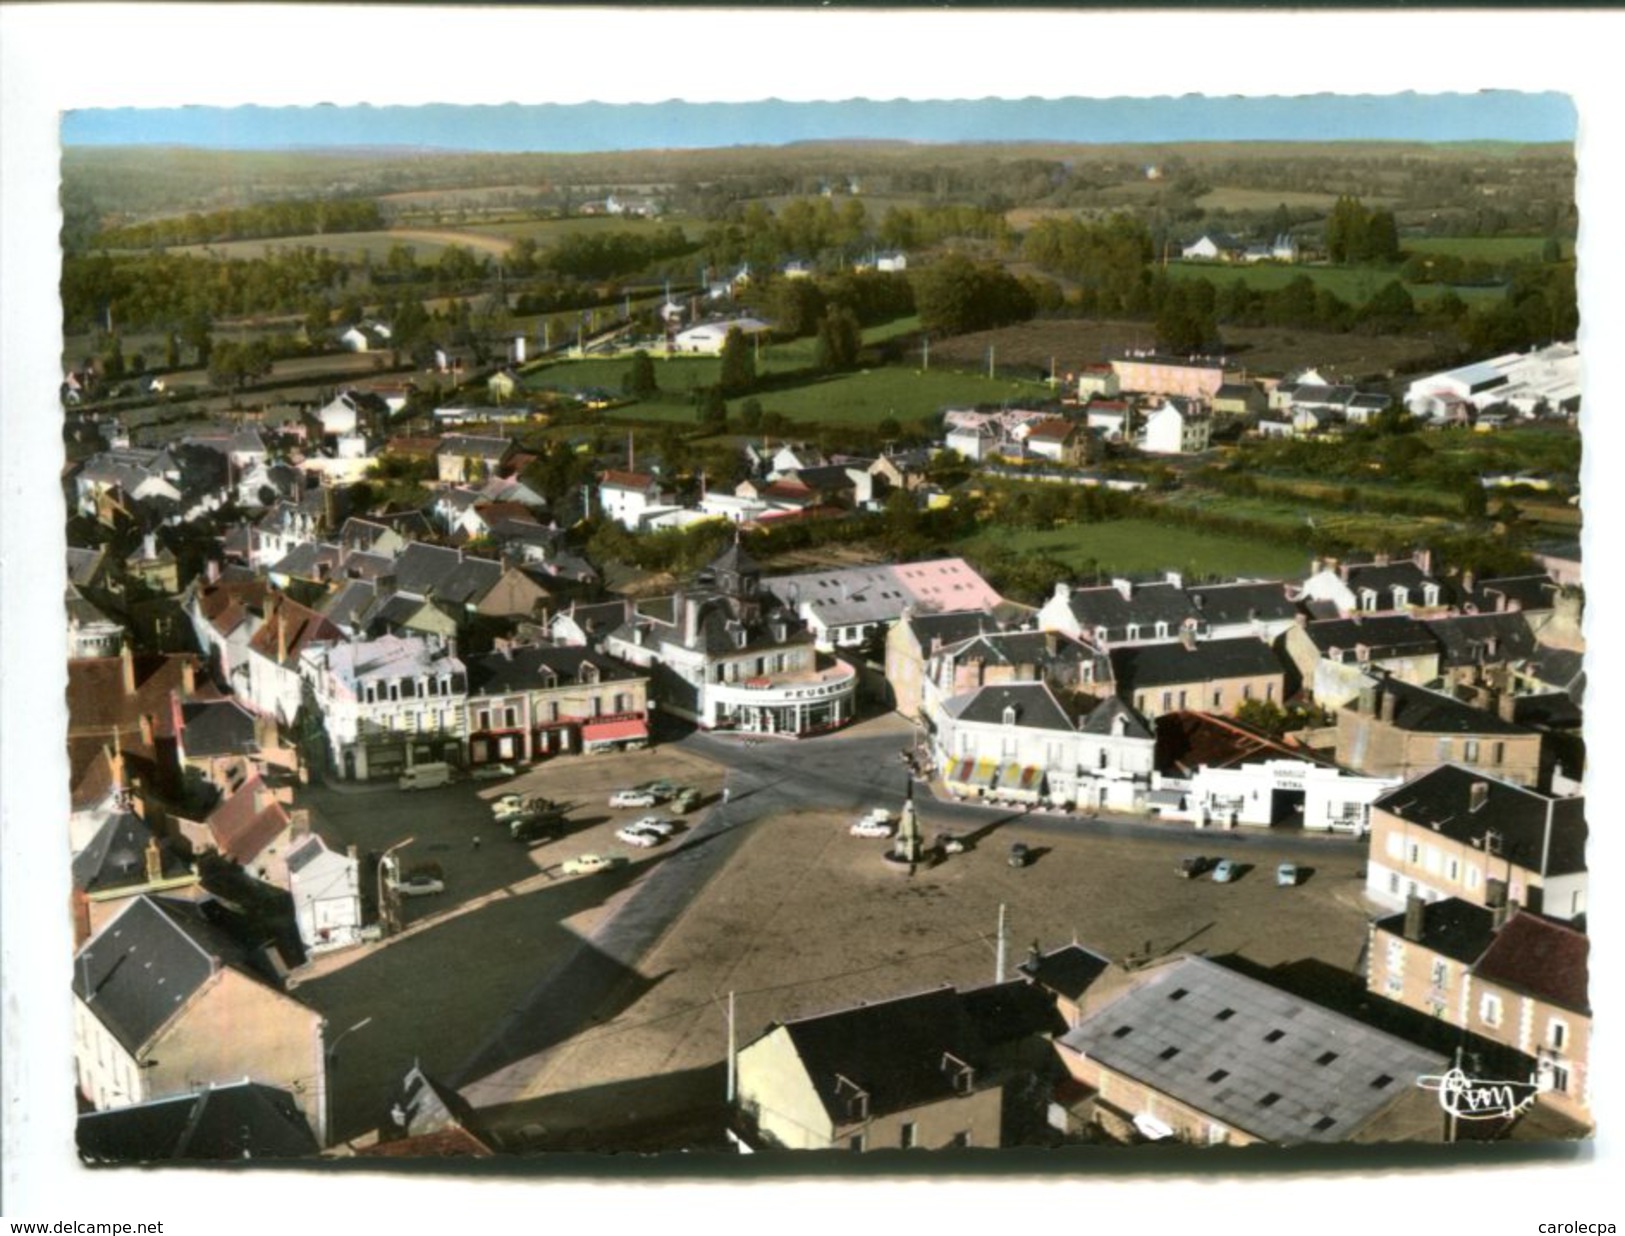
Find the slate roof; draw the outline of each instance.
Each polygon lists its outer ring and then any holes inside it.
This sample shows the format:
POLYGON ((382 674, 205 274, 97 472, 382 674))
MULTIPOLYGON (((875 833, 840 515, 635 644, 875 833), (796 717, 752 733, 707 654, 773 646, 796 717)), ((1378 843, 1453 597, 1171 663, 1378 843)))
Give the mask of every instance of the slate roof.
POLYGON ((459 434, 446 434, 442 438, 436 455, 472 457, 500 460, 515 448, 513 442, 509 438, 481 435, 459 434))
POLYGON ((629 614, 628 603, 622 599, 608 602, 588 604, 574 604, 556 617, 569 617, 590 639, 593 635, 608 633, 627 621, 629 614))
POLYGON ((182 704, 182 743, 188 757, 205 757, 238 754, 255 745, 255 719, 234 697, 217 700, 186 702, 182 704))
POLYGON ((1116 648, 1110 651, 1114 678, 1121 692, 1128 696, 1138 689, 1178 684, 1284 673, 1281 660, 1270 646, 1253 636, 1199 641, 1190 649, 1180 642, 1116 648))
POLYGON ((1353 655, 1362 646, 1368 650, 1369 657, 1376 660, 1434 654, 1440 652, 1440 644, 1428 624, 1404 614, 1388 614, 1320 620, 1308 623, 1304 633, 1322 656, 1335 657, 1339 654, 1353 655))
POLYGON ((1471 606, 1482 614, 1505 611, 1514 605, 1524 611, 1541 611, 1553 608, 1558 590, 1557 584, 1546 574, 1478 580, 1472 591, 1461 596, 1460 601, 1464 608, 1471 606))
MULTIPOLYGON (((1476 962, 1495 938, 1494 911, 1458 898, 1423 903, 1422 910, 1422 932, 1414 943, 1434 953, 1468 965, 1476 962)), ((1377 920, 1373 927, 1403 939, 1406 914, 1401 912, 1377 920)))
POLYGON ((456 550, 414 542, 406 547, 394 562, 395 586, 400 591, 426 597, 432 592, 436 598, 460 605, 476 604, 496 583, 502 572, 502 565, 490 559, 473 557, 456 550))
POLYGON ((613 658, 584 647, 523 645, 509 649, 467 658, 470 697, 548 688, 580 682, 583 668, 588 665, 597 670, 600 682, 632 681, 642 676, 638 671, 613 658))
POLYGON ((1083 1020, 1060 1040, 1063 1045, 1221 1122, 1274 1144, 1334 1143, 1349 1140, 1400 1096, 1413 1093, 1416 1076, 1444 1073, 1448 1059, 1205 959, 1190 957, 1150 974, 1142 984, 1083 1020))
POLYGON ((1192 607, 1202 620, 1209 624, 1224 625, 1255 621, 1274 622, 1289 620, 1297 615, 1297 606, 1286 594, 1287 585, 1281 581, 1267 581, 1208 585, 1185 588, 1185 593, 1192 607))
POLYGON ((1114 585, 1071 589, 1068 604, 1083 633, 1091 637, 1098 628, 1106 628, 1108 641, 1116 642, 1126 638, 1130 624, 1138 626, 1142 637, 1149 637, 1158 622, 1166 623, 1171 633, 1176 634, 1185 622, 1198 620, 1200 616, 1183 589, 1167 582, 1133 585, 1127 599, 1114 585))
POLYGON ((1124 720, 1123 736, 1144 739, 1152 738, 1152 732, 1143 719, 1119 697, 1114 695, 1106 698, 1086 715, 1077 728, 1085 734, 1108 736, 1114 733, 1116 719, 1121 716, 1124 720))
POLYGON ((943 1067, 945 1052, 974 1067, 981 1062, 985 1048, 957 990, 946 987, 782 1024, 833 1125, 842 1126, 858 1122, 847 1103, 852 1092, 839 1083, 843 1077, 867 1093, 870 1119, 952 1097, 956 1093, 954 1076, 943 1067))
POLYGON ((232 1161, 313 1157, 321 1149, 294 1097, 286 1091, 249 1080, 125 1107, 80 1114, 75 1135, 81 1158, 90 1163, 133 1163, 167 1161, 232 1161))
POLYGON ((1391 604, 1393 587, 1401 585, 1405 588, 1409 604, 1419 606, 1425 603, 1423 585, 1439 582, 1413 562, 1405 561, 1385 565, 1371 564, 1350 565, 1345 584, 1357 594, 1363 588, 1373 589, 1378 595, 1378 603, 1383 606, 1391 604))
MULTIPOLYGON (((73 886, 79 891, 90 893, 142 885, 147 882, 146 865, 147 846, 155 839, 155 834, 142 818, 128 810, 109 815, 85 847, 73 858, 71 868, 73 886)), ((161 872, 165 878, 184 874, 188 869, 185 863, 166 846, 160 845, 161 872)))
POLYGON ((72 977, 75 992, 129 1053, 136 1054, 224 964, 249 972, 241 948, 204 919, 197 906, 141 895, 113 918, 76 954, 72 977))
POLYGON ((1028 959, 1017 968, 1041 987, 1069 1000, 1077 1001, 1111 965, 1109 958, 1074 943, 1028 959))
POLYGON ((934 641, 940 640, 943 646, 954 645, 983 632, 1000 630, 1003 626, 996 617, 984 609, 932 613, 916 612, 906 619, 921 649, 929 655, 934 641))
POLYGON ((1003 725, 1006 708, 1014 708, 1014 724, 1020 728, 1075 731, 1074 724, 1046 685, 1034 682, 985 686, 949 699, 943 705, 945 711, 959 721, 1003 725))
POLYGON ((408 1154, 424 1157, 488 1156, 492 1149, 482 1133, 476 1111, 458 1092, 433 1078, 415 1062, 392 1097, 379 1126, 379 1141, 372 1153, 394 1156, 408 1154))
POLYGON ((1547 853, 1546 874, 1555 876, 1584 872, 1587 829, 1584 798, 1556 798, 1447 763, 1385 793, 1373 802, 1373 808, 1479 849, 1487 849, 1530 871, 1541 871, 1543 850, 1547 853), (1472 809, 1472 785, 1479 783, 1486 786, 1484 803, 1476 812, 1472 809), (1492 844, 1485 839, 1492 831, 1497 837, 1492 844))
MULTIPOLYGON (((1378 691, 1379 699, 1388 694, 1396 698, 1392 723, 1399 730, 1415 733, 1506 735, 1526 735, 1532 732, 1527 727, 1502 719, 1498 713, 1473 706, 1441 692, 1411 685, 1392 678, 1384 679, 1378 691)), ((1360 701, 1356 698, 1344 706, 1345 711, 1357 711, 1360 701)))
POLYGON ((68 585, 76 587, 84 587, 94 585, 103 568, 106 558, 106 551, 101 549, 78 548, 70 546, 65 550, 68 585))
POLYGON ((1502 985, 1561 1007, 1589 1015, 1588 938, 1573 927, 1524 910, 1506 921, 1473 969, 1477 978, 1502 985))
POLYGON ((352 580, 341 585, 337 591, 322 601, 320 611, 330 622, 341 628, 355 627, 376 597, 376 586, 370 581, 352 580))
POLYGON ((1479 613, 1430 620, 1425 625, 1441 650, 1441 669, 1518 660, 1530 656, 1536 649, 1534 637, 1526 620, 1518 613, 1479 613))

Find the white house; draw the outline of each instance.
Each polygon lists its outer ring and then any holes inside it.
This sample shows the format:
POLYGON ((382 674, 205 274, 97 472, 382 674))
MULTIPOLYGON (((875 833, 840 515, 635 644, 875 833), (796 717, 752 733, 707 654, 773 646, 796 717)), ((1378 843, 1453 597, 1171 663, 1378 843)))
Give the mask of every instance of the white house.
POLYGON ((1154 764, 1155 739, 1146 724, 1123 702, 1111 696, 1075 722, 1047 685, 1041 682, 1013 682, 984 686, 943 700, 927 694, 922 715, 932 742, 933 761, 952 795, 1031 804, 1043 801, 1089 808, 1133 809, 1142 805, 1154 764))
POLYGON ((308 951, 316 953, 359 943, 363 925, 358 860, 353 853, 342 854, 329 849, 318 835, 311 834, 289 851, 287 858, 289 886, 300 936, 308 951))
POLYGON ((1408 385, 1403 401, 1415 416, 1444 420, 1451 406, 1468 402, 1479 412, 1496 403, 1507 403, 1526 416, 1533 415, 1542 403, 1553 410, 1576 404, 1580 396, 1580 359, 1577 347, 1573 342, 1555 344, 1523 354, 1509 354, 1419 378, 1408 385))
POLYGON ((651 513, 673 507, 669 496, 664 492, 658 479, 651 474, 610 469, 601 475, 598 491, 600 511, 604 516, 635 532, 643 527, 646 519, 651 513))
POLYGON ((671 344, 676 352, 714 355, 720 353, 730 330, 737 330, 748 339, 771 334, 772 326, 755 318, 741 317, 735 319, 700 323, 676 333, 671 344))
POLYGON ((1287 758, 1257 761, 1224 767, 1202 766, 1188 779, 1156 778, 1157 790, 1184 789, 1182 809, 1162 811, 1161 815, 1191 819, 1199 827, 1269 827, 1281 821, 1283 807, 1307 831, 1344 833, 1359 836, 1369 831, 1371 803, 1403 780, 1399 776, 1371 777, 1345 773, 1336 768, 1304 760, 1287 758))
POLYGON ((431 636, 409 637, 387 635, 375 640, 311 645, 301 653, 300 670, 322 719, 333 767, 346 779, 364 780, 398 775, 419 761, 460 760, 467 693, 467 670, 448 641, 431 636))
POLYGON ((1170 397, 1163 405, 1148 414, 1144 420, 1139 445, 1145 452, 1157 454, 1193 454, 1206 450, 1209 446, 1212 420, 1192 402, 1170 397))

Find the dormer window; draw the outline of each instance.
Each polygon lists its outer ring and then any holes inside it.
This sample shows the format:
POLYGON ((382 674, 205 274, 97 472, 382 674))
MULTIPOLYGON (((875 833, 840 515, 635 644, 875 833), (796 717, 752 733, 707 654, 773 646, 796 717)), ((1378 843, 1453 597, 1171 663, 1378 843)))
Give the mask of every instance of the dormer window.
POLYGON ((1017 718, 1017 708, 1013 705, 1006 705, 1003 711, 1002 718, 1004 726, 1014 726, 1017 718))
POLYGON ((1094 630, 1094 636, 1097 644, 1104 646, 1108 641, 1108 628, 1104 626, 1097 626, 1094 630))
POLYGON ((1156 638, 1165 640, 1168 636, 1168 625, 1166 621, 1158 621, 1155 625, 1156 638))
POLYGON ((1377 604, 1377 593, 1374 589, 1362 588, 1359 594, 1359 603, 1362 611, 1375 611, 1377 604))
POLYGON ((950 1052, 944 1052, 941 1063, 941 1070, 948 1076, 956 1094, 965 1095, 971 1093, 974 1085, 975 1072, 973 1067, 950 1052))
POLYGON ((1140 629, 1138 624, 1130 623, 1127 628, 1127 639, 1131 641, 1136 640, 1140 637, 1140 629))
POLYGON ((849 1121, 866 1121, 869 1117, 869 1093, 854 1082, 842 1075, 836 1074, 836 1097, 843 1105, 846 1116, 849 1121))
POLYGON ((1440 590, 1438 585, 1433 583, 1428 583, 1423 585, 1423 589, 1424 603, 1430 607, 1438 605, 1440 598, 1440 590))
POLYGON ((1409 601, 1408 590, 1404 585, 1392 585, 1393 609, 1403 609, 1407 607, 1409 601))

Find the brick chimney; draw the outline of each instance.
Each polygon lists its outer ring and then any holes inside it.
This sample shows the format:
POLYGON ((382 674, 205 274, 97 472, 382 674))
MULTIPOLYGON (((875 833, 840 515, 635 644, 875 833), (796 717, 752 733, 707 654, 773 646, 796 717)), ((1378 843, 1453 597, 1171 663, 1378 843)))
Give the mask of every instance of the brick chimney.
POLYGON ((1419 894, 1411 894, 1407 897, 1404 914, 1403 935, 1405 940, 1415 943, 1421 941, 1424 931, 1426 902, 1419 894))
POLYGON ((1517 697, 1509 690, 1501 693, 1496 702, 1497 714, 1502 721, 1509 723, 1514 723, 1517 703, 1517 697))
POLYGON ((145 876, 148 883, 155 883, 162 879, 162 855, 157 839, 151 838, 144 851, 145 867, 145 876))
POLYGON ((147 713, 141 713, 138 719, 140 738, 143 745, 148 748, 152 748, 155 744, 155 728, 154 717, 147 713))
POLYGON ((1489 788, 1488 782, 1481 780, 1472 782, 1469 788, 1469 812, 1477 812, 1486 805, 1489 788))
POLYGON ((1384 690, 1379 694, 1380 706, 1380 719, 1385 723, 1393 723, 1395 719, 1398 699, 1397 694, 1390 690, 1384 690))
POLYGON ((1196 637, 1194 631, 1188 627, 1182 627, 1180 632, 1179 641, 1182 647, 1188 652, 1196 652, 1196 637))
POLYGON ((122 646, 120 655, 121 661, 123 693, 127 696, 134 696, 136 689, 136 679, 132 648, 127 640, 122 646))
POLYGON ((196 693, 195 665, 193 659, 189 656, 182 661, 182 698, 190 698, 196 693))

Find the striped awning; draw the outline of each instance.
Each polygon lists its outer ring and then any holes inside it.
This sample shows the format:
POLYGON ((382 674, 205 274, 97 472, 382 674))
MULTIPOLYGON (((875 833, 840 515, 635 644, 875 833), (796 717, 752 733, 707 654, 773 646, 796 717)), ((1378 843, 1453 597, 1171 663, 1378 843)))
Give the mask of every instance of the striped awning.
POLYGON ((945 775, 945 780, 952 785, 970 790, 984 789, 991 786, 998 771, 998 766, 995 761, 970 757, 960 757, 951 761, 945 775))
POLYGON ((585 743, 592 744, 638 740, 646 739, 648 735, 647 723, 640 719, 625 720, 585 724, 582 728, 582 736, 585 743))

